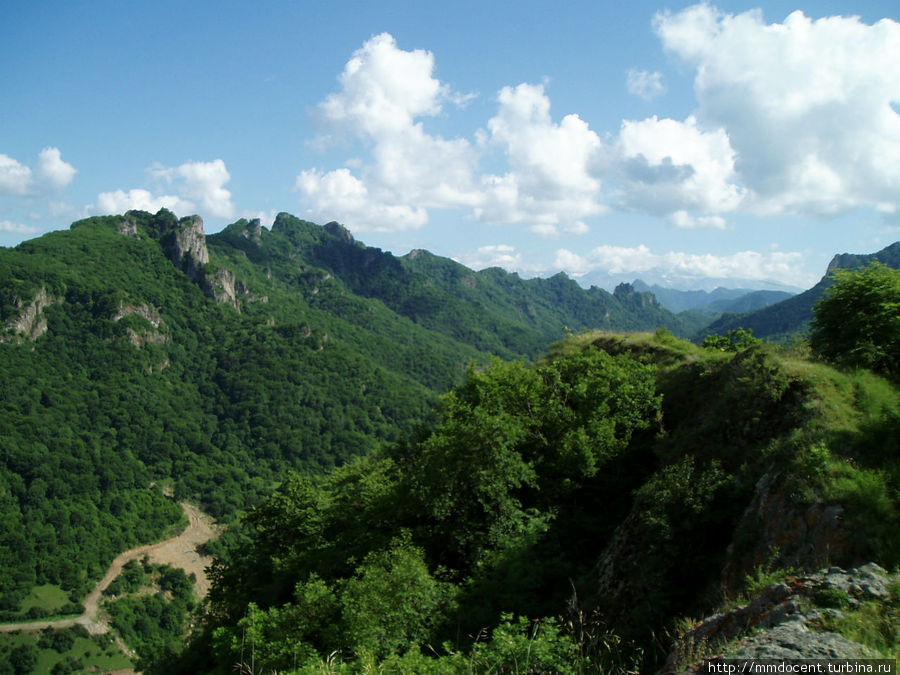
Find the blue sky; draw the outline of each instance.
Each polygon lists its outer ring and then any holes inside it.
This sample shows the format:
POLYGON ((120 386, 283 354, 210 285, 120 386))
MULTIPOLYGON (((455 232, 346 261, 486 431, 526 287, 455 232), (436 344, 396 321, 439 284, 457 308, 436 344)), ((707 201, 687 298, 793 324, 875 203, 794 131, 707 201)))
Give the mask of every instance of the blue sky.
POLYGON ((564 271, 584 283, 639 278, 687 287, 705 278, 738 281, 771 279, 806 288, 819 278, 834 252, 872 252, 900 238, 900 11, 893 2, 631 3, 591 2, 44 2, 7 2, 0 31, 0 245, 11 246, 89 215, 166 207, 180 215, 201 214, 208 234, 241 217, 260 217, 266 226, 280 210, 321 223, 338 219, 365 243, 401 254, 421 247, 476 268, 497 264, 528 277, 564 271))

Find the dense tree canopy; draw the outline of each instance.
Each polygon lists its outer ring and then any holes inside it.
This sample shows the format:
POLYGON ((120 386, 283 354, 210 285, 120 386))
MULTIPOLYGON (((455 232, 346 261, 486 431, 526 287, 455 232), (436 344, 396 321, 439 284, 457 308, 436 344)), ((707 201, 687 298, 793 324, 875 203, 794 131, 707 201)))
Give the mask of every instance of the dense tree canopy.
POLYGON ((815 308, 811 345, 818 353, 842 365, 868 368, 895 378, 900 374, 900 271, 878 263, 859 270, 838 270, 834 272, 835 282, 815 308))

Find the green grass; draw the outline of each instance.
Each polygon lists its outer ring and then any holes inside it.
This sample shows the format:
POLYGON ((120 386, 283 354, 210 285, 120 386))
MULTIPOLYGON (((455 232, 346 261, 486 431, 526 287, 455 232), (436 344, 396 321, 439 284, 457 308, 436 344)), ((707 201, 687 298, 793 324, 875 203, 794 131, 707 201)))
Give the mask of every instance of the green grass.
POLYGON ((69 598, 67 593, 57 585, 48 584, 33 587, 29 593, 22 599, 20 610, 23 615, 31 609, 34 608, 50 613, 54 613, 70 602, 69 598))
POLYGON ((107 636, 85 637, 76 638, 72 648, 63 653, 37 647, 41 632, 24 632, 19 633, 0 634, 0 648, 12 649, 20 645, 30 645, 38 649, 36 666, 32 672, 35 675, 49 675, 56 664, 70 658, 80 662, 80 666, 72 672, 81 672, 96 671, 101 672, 134 667, 132 663, 107 636))
POLYGON ((825 614, 822 629, 836 632, 873 650, 883 658, 897 659, 900 654, 900 610, 895 587, 892 591, 892 600, 888 602, 865 602, 853 611, 845 611, 840 615, 825 614))

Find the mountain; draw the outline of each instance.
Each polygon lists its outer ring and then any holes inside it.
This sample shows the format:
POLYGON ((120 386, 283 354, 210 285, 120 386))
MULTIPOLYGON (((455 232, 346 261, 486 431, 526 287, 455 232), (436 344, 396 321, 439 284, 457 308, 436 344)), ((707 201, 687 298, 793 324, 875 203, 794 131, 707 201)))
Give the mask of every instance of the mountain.
POLYGON ((573 331, 589 328, 616 330, 642 330, 666 325, 676 334, 689 334, 690 327, 650 297, 633 291, 626 283, 611 294, 599 288, 585 290, 562 273, 547 279, 522 279, 497 267, 475 272, 454 261, 417 249, 400 258, 356 241, 349 232, 335 221, 320 227, 281 212, 269 231, 242 220, 209 237, 212 250, 242 250, 254 264, 270 265, 284 257, 326 271, 357 296, 382 302, 386 307, 420 325, 455 340, 504 357, 537 356, 550 343, 562 337, 566 328, 573 331))
POLYGON ((582 289, 565 275, 526 281, 496 268, 478 272, 420 250, 399 258, 356 241, 337 222, 319 226, 281 213, 270 230, 242 219, 208 238, 199 217, 181 218, 163 210, 92 218, 0 252, 0 556, 0 615, 11 619, 25 612, 24 599, 35 586, 51 585, 76 604, 122 548, 159 538, 181 518, 180 508, 153 485, 163 484, 178 500, 191 498, 214 516, 227 522, 268 494, 291 469, 312 475, 411 436, 432 418, 436 398, 461 380, 469 363, 485 364, 493 353, 508 359, 534 359, 571 329, 650 330, 665 326, 683 335, 691 328, 648 295, 623 285, 613 293, 582 289))
POLYGON ((652 292, 664 308, 676 313, 691 310, 708 315, 720 314, 724 312, 743 313, 767 306, 791 297, 793 294, 786 291, 716 287, 713 291, 699 290, 679 290, 662 286, 658 284, 649 285, 641 280, 635 280, 632 285, 640 292, 652 292))
MULTIPOLYGON (((756 290, 768 290, 795 293, 802 291, 803 289, 772 279, 752 279, 729 277, 713 277, 683 276, 661 268, 654 268, 640 272, 642 281, 651 286, 669 289, 679 289, 683 291, 703 291, 712 292, 718 288, 740 288, 756 290)), ((610 273, 600 270, 595 270, 578 278, 580 284, 586 288, 595 285, 602 288, 613 288, 618 284, 633 281, 633 273, 610 273)))
POLYGON ((752 330, 755 336, 770 339, 784 339, 794 334, 807 332, 813 313, 813 307, 833 283, 831 272, 837 269, 853 269, 863 267, 874 262, 879 262, 893 268, 900 268, 900 242, 896 242, 873 254, 852 254, 846 253, 835 255, 829 264, 825 274, 815 286, 795 296, 759 310, 737 315, 729 314, 724 315, 705 328, 703 334, 724 334, 737 328, 752 330))

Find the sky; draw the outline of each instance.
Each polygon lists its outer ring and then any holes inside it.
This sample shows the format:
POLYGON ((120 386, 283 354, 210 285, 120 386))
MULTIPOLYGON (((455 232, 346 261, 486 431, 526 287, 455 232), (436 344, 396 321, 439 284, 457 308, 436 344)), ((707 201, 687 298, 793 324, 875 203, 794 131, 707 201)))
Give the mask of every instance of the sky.
POLYGON ((377 2, 90 1, 9 0, 0 23, 0 246, 11 246, 89 216, 168 208, 180 216, 200 214, 208 235, 241 218, 258 218, 268 227, 280 210, 322 224, 336 219, 364 243, 401 255, 420 247, 478 269, 496 265, 530 278, 564 272, 586 286, 639 278, 682 288, 777 283, 805 289, 819 280, 834 253, 871 253, 900 239, 900 9, 896 2, 682 2, 532 1, 377 2))

